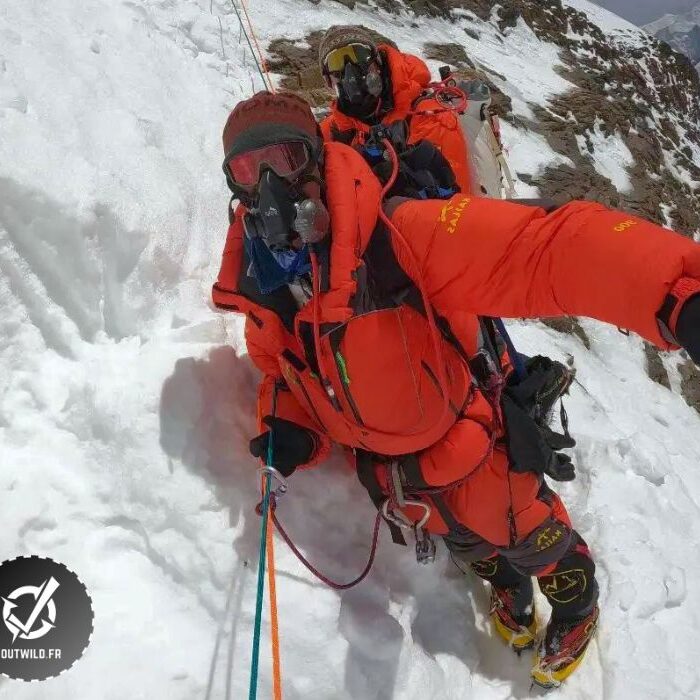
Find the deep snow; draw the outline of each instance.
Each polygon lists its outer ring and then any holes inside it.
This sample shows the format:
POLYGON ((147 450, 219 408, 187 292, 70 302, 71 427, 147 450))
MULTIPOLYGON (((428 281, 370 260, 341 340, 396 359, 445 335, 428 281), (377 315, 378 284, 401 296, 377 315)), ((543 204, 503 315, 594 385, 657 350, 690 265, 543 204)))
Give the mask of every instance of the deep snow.
MULTIPOLYGON (((220 170, 220 131, 229 108, 260 84, 228 0, 4 2, 0 12, 0 452, 4 518, 2 558, 34 553, 60 559, 82 576, 94 600, 95 634, 83 660, 59 678, 38 685, 0 679, 0 698, 47 700, 130 698, 236 700, 247 696, 258 530, 255 465, 245 447, 252 433, 257 376, 242 347, 240 319, 213 313, 208 300, 225 232, 227 192, 220 170)), ((598 560, 603 616, 600 633, 579 673, 552 698, 691 698, 700 696, 695 633, 700 622, 700 494, 698 416, 678 397, 647 379, 641 342, 593 321, 582 321, 593 347, 534 323, 511 323, 521 350, 575 359, 579 380, 567 405, 577 439, 578 481, 559 489, 598 560)), ((314 582, 280 542, 277 548, 285 700, 396 700, 529 697, 528 658, 517 659, 489 632, 486 588, 451 567, 442 549, 434 567, 421 568, 383 532, 375 569, 361 588, 339 595, 314 582)), ((569 86, 555 71, 556 47, 541 43, 521 21, 500 44, 493 27, 479 23, 483 38, 477 43, 457 24, 422 19, 420 33, 409 26, 412 18, 301 0, 257 1, 250 7, 263 44, 282 33, 294 38, 332 23, 361 22, 382 30, 408 50, 420 52, 422 41, 460 41, 481 63, 503 74, 517 114, 529 115, 528 105, 569 86)), ((279 516, 313 562, 340 579, 351 578, 364 566, 374 513, 358 482, 337 459, 312 472, 295 475, 279 516)), ((514 172, 531 173, 556 158, 539 136, 506 126, 514 172)), ((631 26, 582 0, 570 3, 592 10, 607 29, 634 42, 631 26)), ((595 143, 602 173, 617 156, 612 138, 595 143)), ((259 698, 270 697, 269 645, 264 642, 259 698)))

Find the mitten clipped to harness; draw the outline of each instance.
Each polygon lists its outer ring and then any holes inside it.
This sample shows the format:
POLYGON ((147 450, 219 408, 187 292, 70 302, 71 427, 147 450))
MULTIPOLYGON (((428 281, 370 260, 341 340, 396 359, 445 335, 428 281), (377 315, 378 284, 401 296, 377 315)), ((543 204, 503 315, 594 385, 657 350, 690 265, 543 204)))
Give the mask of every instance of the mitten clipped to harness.
POLYGON ((512 464, 511 469, 516 472, 533 472, 546 475, 557 481, 569 481, 575 479, 575 469, 570 457, 558 451, 573 447, 576 443, 568 431, 568 420, 562 404, 561 417, 563 433, 556 432, 548 425, 556 402, 567 392, 576 373, 560 363, 543 356, 535 356, 526 362, 526 376, 520 378, 512 374, 502 396, 502 408, 507 427, 505 440, 512 464))

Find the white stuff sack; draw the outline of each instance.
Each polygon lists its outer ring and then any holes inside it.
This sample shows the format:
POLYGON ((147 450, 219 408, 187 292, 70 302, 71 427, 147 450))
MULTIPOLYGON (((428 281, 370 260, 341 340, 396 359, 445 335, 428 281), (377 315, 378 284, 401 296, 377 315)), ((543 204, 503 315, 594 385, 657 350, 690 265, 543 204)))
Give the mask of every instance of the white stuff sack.
POLYGON ((460 82, 458 86, 467 96, 467 109, 459 115, 460 124, 468 147, 473 193, 492 198, 514 198, 515 192, 511 174, 494 128, 489 109, 491 102, 490 90, 486 84, 479 80, 460 82))

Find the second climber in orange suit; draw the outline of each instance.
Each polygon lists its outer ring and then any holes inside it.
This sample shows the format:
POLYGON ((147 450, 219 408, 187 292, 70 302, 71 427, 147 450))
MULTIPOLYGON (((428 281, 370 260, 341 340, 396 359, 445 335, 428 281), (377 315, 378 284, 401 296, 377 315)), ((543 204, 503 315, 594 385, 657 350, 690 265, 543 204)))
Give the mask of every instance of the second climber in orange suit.
POLYGON ((518 650, 535 644, 532 576, 553 608, 532 672, 536 683, 555 686, 578 666, 596 627, 599 611, 594 562, 586 544, 573 528, 563 504, 543 479, 544 466, 523 463, 506 411, 495 333, 478 320, 482 317, 588 316, 632 330, 666 351, 684 346, 696 363, 700 358, 700 246, 664 228, 591 202, 574 202, 551 213, 540 208, 458 194, 448 201, 383 200, 381 186, 359 153, 344 144, 323 142, 308 104, 293 95, 261 93, 235 107, 224 128, 224 168, 229 186, 241 203, 230 223, 213 301, 219 308, 246 315, 245 337, 250 356, 263 373, 258 408, 260 435, 251 441, 251 453, 264 458, 273 432, 273 464, 283 475, 322 462, 334 442, 350 450, 365 486, 390 520, 422 524, 426 532, 441 535, 453 555, 491 584, 494 622, 499 633, 518 650))
POLYGON ((469 194, 471 187, 468 147, 455 111, 447 108, 433 97, 421 98, 431 80, 429 68, 419 57, 405 53, 388 44, 377 43, 367 30, 358 26, 335 26, 327 31, 319 47, 320 68, 328 84, 334 89, 336 96, 331 108, 331 113, 320 125, 325 140, 340 141, 349 145, 362 146, 368 138, 372 127, 379 124, 387 125, 406 120, 408 127, 408 144, 412 145, 422 140, 428 141, 440 151, 450 165, 460 191, 464 194, 469 194))

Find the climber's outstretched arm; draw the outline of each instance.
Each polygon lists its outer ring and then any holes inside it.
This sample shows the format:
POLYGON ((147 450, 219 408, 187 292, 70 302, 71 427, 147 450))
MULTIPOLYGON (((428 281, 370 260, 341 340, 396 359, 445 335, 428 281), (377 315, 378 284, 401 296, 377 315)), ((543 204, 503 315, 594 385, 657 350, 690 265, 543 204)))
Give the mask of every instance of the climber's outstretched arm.
MULTIPOLYGON (((484 315, 508 317, 587 316, 633 330, 662 348, 676 347, 670 334, 663 331, 658 316, 665 304, 669 309, 664 315, 673 331, 675 320, 673 298, 682 300, 700 291, 700 244, 639 218, 589 202, 574 202, 548 214, 542 209, 496 200, 471 198, 458 195, 446 202, 388 202, 388 211, 412 251, 431 301, 442 315, 461 309, 484 315)), ((411 276, 416 277, 404 244, 394 242, 394 249, 401 265, 411 276)))

